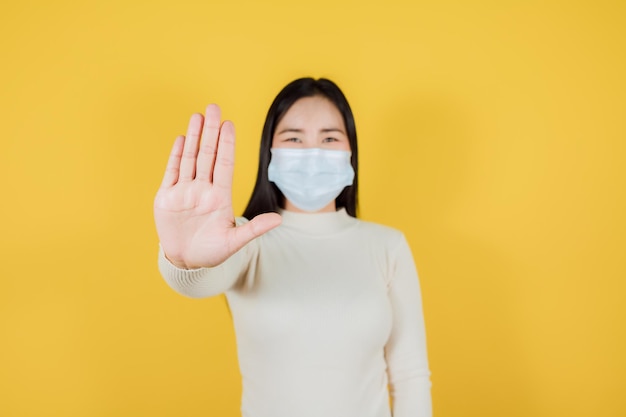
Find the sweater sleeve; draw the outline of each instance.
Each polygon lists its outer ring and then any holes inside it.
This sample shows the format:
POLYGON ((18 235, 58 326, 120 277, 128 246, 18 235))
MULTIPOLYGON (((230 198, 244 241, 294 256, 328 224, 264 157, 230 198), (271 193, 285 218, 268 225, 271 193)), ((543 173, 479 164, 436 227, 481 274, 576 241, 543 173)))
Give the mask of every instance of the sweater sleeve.
MULTIPOLYGON (((183 269, 176 267, 167 259, 161 246, 159 244, 158 264, 160 272, 169 286, 178 293, 193 298, 201 298, 214 296, 225 292, 246 279, 250 264, 258 251, 258 244, 256 238, 221 264, 212 268, 183 269)), ((237 218, 237 225, 248 220, 237 218)))
POLYGON ((422 305, 421 294, 417 273, 411 252, 403 235, 390 254, 391 262, 389 285, 389 295, 392 306, 393 320, 392 332, 385 348, 385 353, 388 369, 390 392, 393 402, 393 417, 432 417, 431 387, 430 374, 427 355, 425 328, 422 305))

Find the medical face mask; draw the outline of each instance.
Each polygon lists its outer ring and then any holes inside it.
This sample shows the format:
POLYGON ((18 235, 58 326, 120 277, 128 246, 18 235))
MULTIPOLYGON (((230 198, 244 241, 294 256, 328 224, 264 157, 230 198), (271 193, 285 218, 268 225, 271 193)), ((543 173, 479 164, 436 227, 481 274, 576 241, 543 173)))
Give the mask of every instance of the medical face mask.
POLYGON ((301 210, 313 212, 322 209, 336 198, 346 186, 352 185, 355 173, 350 162, 351 152, 340 150, 329 150, 317 148, 298 149, 286 148, 272 148, 271 152, 272 156, 268 169, 269 180, 274 183, 288 200, 301 210))

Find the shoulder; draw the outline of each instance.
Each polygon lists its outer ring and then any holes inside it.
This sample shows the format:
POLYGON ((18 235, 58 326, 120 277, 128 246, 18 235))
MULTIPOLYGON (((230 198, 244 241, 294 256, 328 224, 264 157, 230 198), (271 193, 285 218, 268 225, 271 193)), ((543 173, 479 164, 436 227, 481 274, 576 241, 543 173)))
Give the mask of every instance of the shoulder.
POLYGON ((405 243, 406 240, 403 232, 398 229, 383 224, 359 219, 356 219, 360 233, 363 233, 365 238, 366 237, 374 239, 378 242, 383 243, 387 246, 396 246, 405 243))

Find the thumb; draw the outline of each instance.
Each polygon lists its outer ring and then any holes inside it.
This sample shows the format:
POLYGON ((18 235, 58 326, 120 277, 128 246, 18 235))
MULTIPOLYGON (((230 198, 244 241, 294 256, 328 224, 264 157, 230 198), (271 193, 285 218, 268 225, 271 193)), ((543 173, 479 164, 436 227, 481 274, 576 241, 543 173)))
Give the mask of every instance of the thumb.
POLYGON ((256 216, 248 222, 234 229, 234 241, 238 249, 242 247, 249 242, 281 224, 283 218, 277 213, 265 213, 256 216))

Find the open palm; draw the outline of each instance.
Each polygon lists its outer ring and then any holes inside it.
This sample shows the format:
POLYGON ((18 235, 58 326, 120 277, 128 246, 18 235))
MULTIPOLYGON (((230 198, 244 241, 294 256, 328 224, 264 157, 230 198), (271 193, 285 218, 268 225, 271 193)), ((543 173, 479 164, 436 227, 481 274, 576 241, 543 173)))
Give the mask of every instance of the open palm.
POLYGON ((232 183, 234 164, 235 133, 233 124, 228 121, 221 123, 221 113, 218 105, 212 104, 206 108, 206 118, 197 113, 191 116, 186 136, 179 136, 174 143, 163 180, 154 202, 154 213, 157 232, 166 257, 175 265, 182 268, 212 267, 220 264, 250 241, 280 224, 282 218, 276 213, 261 214, 242 226, 236 226, 232 205, 232 183))

